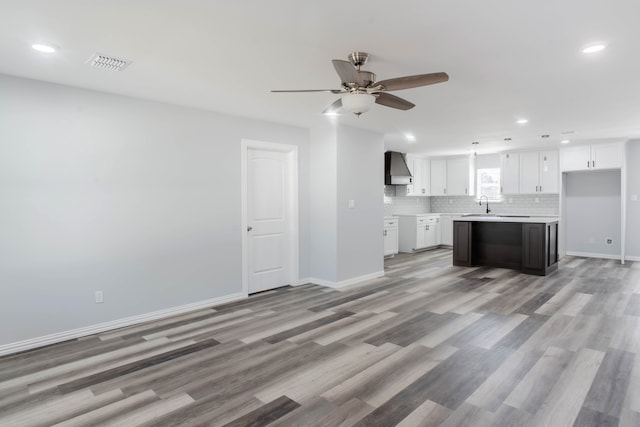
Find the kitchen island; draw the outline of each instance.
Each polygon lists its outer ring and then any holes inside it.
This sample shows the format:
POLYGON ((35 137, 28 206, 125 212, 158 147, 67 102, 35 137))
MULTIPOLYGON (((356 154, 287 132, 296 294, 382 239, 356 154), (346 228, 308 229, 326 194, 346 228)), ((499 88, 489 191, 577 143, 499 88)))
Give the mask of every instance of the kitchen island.
POLYGON ((557 270, 558 265, 558 218, 550 217, 539 217, 499 215, 475 215, 455 216, 453 223, 453 266, 486 266, 518 270, 524 273, 545 276, 557 270))

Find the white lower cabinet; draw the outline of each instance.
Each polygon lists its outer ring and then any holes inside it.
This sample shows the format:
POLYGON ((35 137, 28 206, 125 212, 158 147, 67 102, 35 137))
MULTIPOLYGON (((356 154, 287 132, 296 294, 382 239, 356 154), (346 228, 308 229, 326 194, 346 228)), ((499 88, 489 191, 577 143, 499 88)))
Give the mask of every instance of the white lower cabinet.
POLYGON ((399 251, 405 253, 410 253, 419 250, 437 246, 439 245, 439 215, 428 214, 422 215, 404 215, 399 217, 399 251))
POLYGON ((449 215, 440 215, 440 221, 441 239, 440 244, 449 246, 453 246, 453 216, 449 215))
POLYGON ((398 218, 385 218, 384 223, 384 256, 392 256, 398 253, 398 218))

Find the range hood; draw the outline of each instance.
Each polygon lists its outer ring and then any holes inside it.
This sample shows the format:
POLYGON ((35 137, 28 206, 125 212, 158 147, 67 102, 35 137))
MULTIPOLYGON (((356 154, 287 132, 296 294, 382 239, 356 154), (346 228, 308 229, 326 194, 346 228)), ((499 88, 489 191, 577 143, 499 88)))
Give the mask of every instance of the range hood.
POLYGON ((412 185, 413 179, 406 162, 404 154, 398 152, 388 151, 385 154, 385 185, 412 185))

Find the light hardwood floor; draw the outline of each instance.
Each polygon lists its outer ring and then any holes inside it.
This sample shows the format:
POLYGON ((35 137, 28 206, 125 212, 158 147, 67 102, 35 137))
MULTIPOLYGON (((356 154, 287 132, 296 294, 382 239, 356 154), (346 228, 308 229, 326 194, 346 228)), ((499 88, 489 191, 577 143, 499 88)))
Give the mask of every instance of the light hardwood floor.
POLYGON ((338 291, 310 284, 294 288, 288 287, 255 295, 246 300, 0 358, 0 426, 92 426, 96 425, 145 426, 209 425, 220 426, 498 426, 640 426, 640 263, 621 265, 617 261, 565 257, 556 273, 546 277, 529 276, 505 269, 451 267, 451 250, 440 249, 416 255, 401 255, 385 262, 386 277, 338 291))

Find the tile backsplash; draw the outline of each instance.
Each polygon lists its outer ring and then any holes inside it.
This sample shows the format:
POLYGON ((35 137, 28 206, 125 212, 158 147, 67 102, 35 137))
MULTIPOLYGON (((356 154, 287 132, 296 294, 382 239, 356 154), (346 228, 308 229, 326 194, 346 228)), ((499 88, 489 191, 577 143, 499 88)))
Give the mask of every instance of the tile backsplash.
POLYGON ((396 191, 401 192, 407 191, 405 186, 384 186, 384 212, 385 216, 408 214, 426 213, 430 212, 430 197, 399 196, 396 196, 396 191))
MULTIPOLYGON (((507 195, 502 202, 490 202, 489 205, 492 213, 542 215, 546 215, 555 216, 559 215, 559 194, 533 194, 531 195, 507 195)), ((480 207, 475 197, 463 196, 438 196, 436 197, 430 197, 430 206, 431 212, 446 213, 484 213, 486 208, 484 200, 480 207)))
MULTIPOLYGON (((483 213, 485 209, 484 202, 482 208, 478 203, 475 197, 463 196, 438 196, 428 197, 398 196, 396 192, 405 192, 405 187, 384 186, 384 216, 423 213, 483 213)), ((530 195, 506 195, 503 202, 489 202, 491 213, 539 215, 559 216, 559 194, 532 194, 530 195)))

